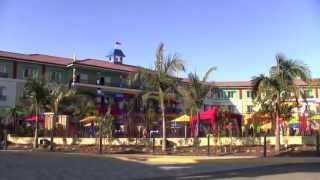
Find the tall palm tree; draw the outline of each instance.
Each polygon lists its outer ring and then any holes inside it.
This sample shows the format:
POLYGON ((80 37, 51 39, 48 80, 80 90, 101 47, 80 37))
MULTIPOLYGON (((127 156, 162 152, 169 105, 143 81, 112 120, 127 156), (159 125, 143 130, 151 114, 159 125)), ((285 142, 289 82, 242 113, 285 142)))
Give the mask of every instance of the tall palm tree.
POLYGON ((29 104, 31 109, 35 112, 36 118, 36 123, 35 127, 34 138, 33 147, 36 148, 38 147, 38 135, 39 127, 38 116, 40 112, 43 108, 46 103, 48 102, 48 98, 49 92, 46 84, 45 81, 36 79, 28 79, 25 85, 24 91, 24 97, 25 97, 27 101, 24 102, 27 102, 29 104))
POLYGON ((287 59, 284 56, 278 55, 276 56, 277 64, 271 67, 270 72, 270 76, 266 76, 262 75, 253 78, 254 85, 253 86, 253 92, 257 94, 256 103, 260 105, 261 109, 270 114, 272 118, 275 123, 275 132, 276 140, 275 149, 276 153, 280 153, 280 134, 279 119, 287 114, 288 110, 292 109, 292 107, 286 107, 286 102, 294 96, 297 102, 300 94, 302 94, 299 89, 294 82, 299 79, 307 83, 310 81, 311 77, 310 71, 306 65, 298 61, 287 59))
MULTIPOLYGON (((166 132, 165 109, 165 99, 167 95, 173 92, 173 90, 176 86, 178 79, 173 77, 177 72, 186 70, 185 69, 183 60, 176 55, 171 56, 169 55, 166 56, 164 53, 164 44, 160 42, 160 44, 156 51, 156 60, 155 58, 154 66, 152 70, 148 70, 141 68, 132 76, 134 81, 139 79, 139 82, 145 83, 146 87, 150 88, 151 90, 156 91, 159 97, 160 106, 161 110, 162 128, 162 150, 165 151, 166 149, 166 132)), ((150 95, 155 92, 148 91, 145 95, 150 95)))
POLYGON ((52 84, 51 84, 49 88, 50 90, 50 101, 48 105, 49 110, 50 110, 54 113, 53 116, 53 124, 50 135, 50 142, 51 140, 50 146, 50 150, 53 151, 53 140, 55 128, 55 123, 58 117, 60 111, 59 110, 60 107, 64 100, 71 98, 76 95, 76 91, 73 89, 66 88, 66 87, 62 85, 52 84))
POLYGON ((191 116, 197 114, 197 115, 199 119, 199 114, 204 104, 204 102, 211 88, 207 83, 209 78, 211 74, 217 68, 211 67, 207 71, 201 81, 197 73, 189 73, 188 78, 188 84, 186 84, 183 88, 179 88, 179 91, 183 98, 184 106, 189 112, 191 116))
MULTIPOLYGON (((112 131, 113 119, 114 119, 111 113, 111 110, 114 103, 114 100, 111 98, 109 98, 108 104, 106 112, 101 114, 101 112, 98 116, 97 122, 98 126, 99 142, 99 153, 102 154, 103 146, 102 140, 106 135, 109 141, 112 136, 112 131)), ((109 142, 110 144, 110 141, 109 142)))

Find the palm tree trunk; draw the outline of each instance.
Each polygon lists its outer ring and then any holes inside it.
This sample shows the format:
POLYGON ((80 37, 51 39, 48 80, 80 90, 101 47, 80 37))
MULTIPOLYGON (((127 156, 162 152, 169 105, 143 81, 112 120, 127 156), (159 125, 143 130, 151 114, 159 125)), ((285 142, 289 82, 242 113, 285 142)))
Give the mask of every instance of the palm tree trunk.
POLYGON ((276 121, 275 136, 276 139, 275 140, 275 153, 278 154, 280 153, 280 134, 279 119, 279 115, 277 112, 276 117, 276 121))
POLYGON ((164 101, 163 92, 161 88, 159 88, 159 92, 160 104, 161 109, 162 125, 162 133, 163 131, 162 140, 162 151, 166 151, 166 127, 165 116, 165 112, 164 101))
POLYGON ((38 120, 38 107, 36 107, 36 114, 35 112, 36 116, 36 121, 35 128, 34 137, 33 148, 38 148, 38 125, 39 127, 38 120))
POLYGON ((102 122, 100 122, 99 125, 99 154, 102 154, 102 147, 103 149, 102 140, 102 122))
POLYGON ((50 136, 50 151, 53 151, 54 149, 54 136, 55 130, 56 118, 59 116, 56 114, 57 113, 53 114, 52 120, 51 124, 52 123, 51 131, 50 136))

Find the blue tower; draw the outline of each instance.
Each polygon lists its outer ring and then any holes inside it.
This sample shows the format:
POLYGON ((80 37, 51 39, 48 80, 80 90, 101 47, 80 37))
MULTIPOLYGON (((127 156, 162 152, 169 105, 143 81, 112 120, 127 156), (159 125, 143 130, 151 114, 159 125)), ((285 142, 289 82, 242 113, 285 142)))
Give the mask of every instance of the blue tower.
POLYGON ((122 64, 123 62, 123 58, 124 60, 125 55, 122 50, 121 48, 121 44, 120 42, 116 42, 115 45, 114 49, 111 52, 107 57, 109 58, 109 61, 113 62, 115 64, 122 64))

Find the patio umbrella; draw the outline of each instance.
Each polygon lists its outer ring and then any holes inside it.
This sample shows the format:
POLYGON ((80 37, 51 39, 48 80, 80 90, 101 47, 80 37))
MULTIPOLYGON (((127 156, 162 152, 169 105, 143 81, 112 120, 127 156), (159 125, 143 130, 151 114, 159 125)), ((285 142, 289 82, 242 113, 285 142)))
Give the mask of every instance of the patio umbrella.
POLYGON ((86 124, 90 124, 96 122, 98 118, 97 116, 89 116, 85 118, 80 120, 80 123, 86 124))
POLYGON ((185 123, 185 131, 184 129, 185 133, 185 138, 187 138, 187 124, 190 120, 190 116, 189 116, 185 114, 171 121, 177 123, 177 122, 180 123, 185 123))
POLYGON ((28 117, 24 118, 24 121, 31 123, 36 122, 38 116, 38 122, 43 123, 44 121, 44 117, 40 115, 36 116, 37 115, 29 115, 31 116, 26 116, 28 117))
POLYGON ((310 117, 310 120, 319 121, 320 121, 320 115, 316 114, 318 115, 314 115, 310 117))
POLYGON ((265 124, 264 124, 260 126, 260 130, 261 129, 265 131, 268 131, 266 130, 271 129, 272 125, 272 123, 270 122, 265 124))
POLYGON ((171 121, 176 122, 186 122, 186 123, 190 121, 190 116, 189 116, 185 114, 171 121))
POLYGON ((296 118, 293 117, 291 118, 290 119, 288 122, 289 125, 292 125, 299 124, 299 120, 296 118))

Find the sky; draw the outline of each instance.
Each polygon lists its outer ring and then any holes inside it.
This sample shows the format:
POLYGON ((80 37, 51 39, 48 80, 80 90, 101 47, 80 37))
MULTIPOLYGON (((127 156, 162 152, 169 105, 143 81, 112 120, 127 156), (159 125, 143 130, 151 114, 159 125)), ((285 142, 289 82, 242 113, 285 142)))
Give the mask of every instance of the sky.
POLYGON ((155 58, 155 50, 162 41, 165 45, 166 53, 171 54, 177 53, 186 63, 187 71, 183 76, 188 72, 197 72, 201 77, 209 67, 217 67, 216 71, 211 75, 210 80, 227 81, 250 80, 253 76, 263 73, 267 73, 269 69, 275 62, 275 55, 280 52, 289 58, 302 61, 310 67, 313 78, 320 78, 320 0, 187 0, 89 0, 30 0, 26 1, 18 0, 0 0, 0 50, 24 53, 36 53, 68 57, 72 57, 74 53, 81 59, 90 58, 105 59, 116 41, 121 41, 125 55, 124 63, 147 67, 151 67, 155 58))

